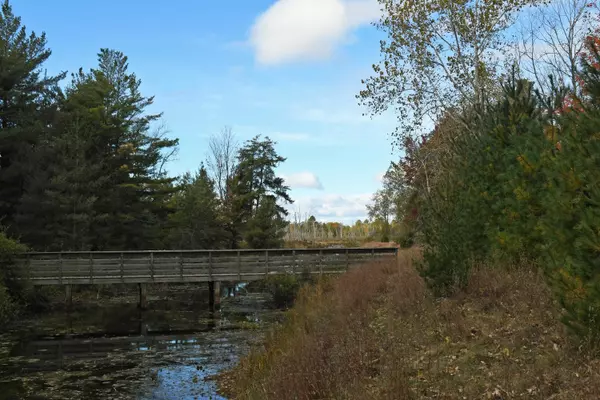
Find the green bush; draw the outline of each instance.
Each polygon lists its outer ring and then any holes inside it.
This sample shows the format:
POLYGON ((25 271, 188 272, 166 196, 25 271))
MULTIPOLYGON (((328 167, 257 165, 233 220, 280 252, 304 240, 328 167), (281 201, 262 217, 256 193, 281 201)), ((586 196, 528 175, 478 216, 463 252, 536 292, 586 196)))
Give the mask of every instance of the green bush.
POLYGON ((264 287, 266 291, 272 295, 273 301, 276 307, 282 308, 286 308, 292 305, 300 288, 302 285, 304 279, 292 274, 280 274, 267 277, 264 282, 264 287))
POLYGON ((17 279, 18 275, 13 266, 16 255, 25 251, 26 247, 9 238, 1 228, 0 230, 0 324, 4 324, 15 316, 19 308, 18 305, 23 303, 25 299, 25 287, 23 283, 17 279))

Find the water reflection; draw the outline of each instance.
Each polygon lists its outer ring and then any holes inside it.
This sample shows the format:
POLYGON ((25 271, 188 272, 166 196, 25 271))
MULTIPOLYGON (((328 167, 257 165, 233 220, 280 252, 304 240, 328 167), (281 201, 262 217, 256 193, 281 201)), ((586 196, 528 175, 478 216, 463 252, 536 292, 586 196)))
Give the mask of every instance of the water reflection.
POLYGON ((13 332, 0 337, 0 398, 15 399, 157 399, 218 398, 214 382, 208 379, 221 369, 229 367, 260 337, 262 331, 278 314, 264 308, 264 299, 258 295, 225 299, 221 313, 207 313, 205 305, 182 304, 178 307, 170 302, 154 301, 150 310, 142 312, 133 305, 124 304, 94 309, 79 309, 69 314, 56 312, 26 322, 13 332), (255 329, 245 329, 250 322, 255 329))

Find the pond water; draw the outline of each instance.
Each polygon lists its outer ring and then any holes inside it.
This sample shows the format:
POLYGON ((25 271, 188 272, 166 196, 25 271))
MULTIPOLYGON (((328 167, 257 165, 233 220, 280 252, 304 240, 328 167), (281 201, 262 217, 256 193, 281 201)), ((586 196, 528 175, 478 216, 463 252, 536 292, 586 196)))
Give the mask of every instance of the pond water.
POLYGON ((231 366, 256 343, 260 341, 266 328, 281 318, 281 314, 266 307, 264 294, 245 294, 224 299, 219 313, 211 314, 205 301, 190 301, 190 294, 180 290, 176 296, 149 296, 149 309, 143 312, 137 309, 134 296, 128 303, 115 301, 93 306, 77 303, 72 311, 52 311, 24 320, 0 336, 0 399, 141 399, 224 399, 217 394, 216 383, 211 379, 218 372, 231 366))

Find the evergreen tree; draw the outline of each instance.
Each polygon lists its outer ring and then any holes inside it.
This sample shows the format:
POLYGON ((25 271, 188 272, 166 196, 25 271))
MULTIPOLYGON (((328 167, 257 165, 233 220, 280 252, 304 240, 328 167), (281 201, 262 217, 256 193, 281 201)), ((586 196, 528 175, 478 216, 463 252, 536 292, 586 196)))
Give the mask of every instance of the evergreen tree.
POLYGON ((103 84, 80 73, 74 75, 65 97, 61 104, 61 110, 56 122, 54 136, 46 143, 37 149, 36 154, 43 169, 37 177, 29 182, 19 211, 18 220, 21 233, 26 242, 34 244, 35 248, 43 250, 88 250, 97 244, 96 239, 92 233, 95 225, 102 222, 106 215, 99 214, 96 208, 97 202, 110 183, 105 166, 104 155, 99 152, 96 144, 99 137, 103 136, 106 127, 102 110, 106 88, 103 84))
POLYGON ((234 177, 230 181, 226 215, 231 247, 235 248, 238 244, 238 239, 246 236, 248 221, 258 218, 259 210, 261 218, 268 214, 273 216, 272 224, 275 229, 280 226, 280 220, 284 220, 288 212, 278 201, 290 204, 294 202, 289 195, 289 187, 285 185, 284 180, 275 175, 275 168, 287 159, 277 154, 274 147, 275 143, 267 137, 262 141, 258 135, 245 143, 238 153, 238 163, 234 177), (274 199, 273 203, 260 208, 262 201, 272 202, 267 199, 274 199))
POLYGON ((56 100, 59 95, 58 82, 63 78, 64 74, 51 77, 42 73, 42 65, 50 56, 51 52, 46 46, 46 38, 44 32, 39 36, 32 32, 28 34, 26 27, 21 25, 21 19, 13 14, 12 8, 7 0, 2 3, 0 15, 0 87, 0 218, 14 230, 14 219, 28 180, 40 172, 36 170, 32 153, 38 143, 48 132, 52 125, 56 108, 56 100))
POLYGON ((94 151, 101 159, 106 182, 96 203, 96 213, 107 216, 102 221, 94 225, 93 234, 98 240, 95 249, 140 249, 156 246, 161 242, 161 228, 167 220, 169 212, 168 202, 175 191, 173 184, 174 178, 168 177, 162 168, 165 151, 177 146, 179 140, 166 138, 150 133, 151 124, 160 118, 161 114, 146 114, 144 110, 153 103, 153 97, 144 97, 140 92, 141 81, 132 73, 128 72, 127 57, 119 51, 102 49, 99 54, 99 67, 86 74, 80 72, 79 81, 84 85, 88 82, 94 82, 101 91, 102 103, 96 105, 101 116, 97 134, 94 139, 94 151))
POLYGON ((514 77, 504 84, 504 97, 498 101, 490 104, 484 120, 478 123, 477 133, 464 132, 451 139, 448 147, 450 154, 442 159, 442 174, 428 196, 423 196, 419 201, 420 228, 425 245, 423 274, 437 290, 443 293, 460 287, 466 283, 470 269, 475 263, 500 257, 504 263, 513 261, 527 252, 533 256, 536 245, 535 224, 540 211, 537 193, 541 193, 542 183, 541 167, 548 144, 543 139, 542 119, 531 83, 514 77))
POLYGON ((53 137, 36 150, 43 171, 29 182, 24 200, 19 210, 19 220, 24 238, 36 248, 62 250, 138 249, 164 246, 166 225, 170 211, 169 201, 176 189, 163 169, 166 151, 177 145, 177 140, 172 140, 150 133, 150 126, 160 115, 145 114, 145 108, 152 104, 153 99, 142 96, 139 91, 140 81, 128 71, 127 58, 118 51, 102 49, 99 55, 99 67, 85 74, 82 70, 75 74, 61 104, 59 117, 55 120, 53 137))
POLYGON ((600 48, 598 38, 590 37, 587 43, 587 52, 583 59, 580 76, 584 97, 568 99, 570 105, 563 108, 555 130, 559 146, 552 159, 546 174, 548 178, 542 204, 546 212, 539 218, 538 229, 541 233, 543 248, 543 264, 561 303, 566 311, 564 320, 569 328, 592 345, 600 346, 600 229, 600 136, 597 131, 600 124, 600 48))
POLYGON ((287 222, 278 211, 275 197, 271 195, 266 195, 261 201, 256 212, 247 223, 244 235, 244 240, 249 247, 257 249, 272 248, 281 248, 284 242, 283 238, 285 234, 285 229, 287 222))
POLYGON ((225 233, 218 216, 218 196, 215 190, 215 184, 208 176, 206 169, 201 165, 200 169, 193 177, 189 173, 182 176, 181 191, 174 196, 172 203, 174 211, 170 218, 171 226, 170 241, 171 247, 178 249, 212 249, 221 248, 225 233))

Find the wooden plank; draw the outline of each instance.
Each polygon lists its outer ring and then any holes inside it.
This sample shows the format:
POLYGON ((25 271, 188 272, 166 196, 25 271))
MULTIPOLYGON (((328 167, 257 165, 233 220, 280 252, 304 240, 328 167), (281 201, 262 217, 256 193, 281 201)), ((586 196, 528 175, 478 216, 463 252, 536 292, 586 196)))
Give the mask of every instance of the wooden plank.
POLYGON ((238 249, 237 254, 237 260, 238 276, 238 280, 242 281, 241 280, 241 253, 238 249))
POLYGON ((91 252, 89 254, 89 279, 90 283, 93 283, 93 256, 91 252))
POLYGON ((208 257, 183 257, 184 262, 208 262, 208 257))
POLYGON ((153 281, 154 279, 154 254, 152 251, 149 255, 149 263, 150 271, 152 279, 153 281))
POLYGON ((318 263, 319 269, 319 273, 322 277, 323 273, 323 252, 321 249, 319 252, 319 259, 318 263))
POLYGON ((265 250, 265 272, 267 276, 269 273, 269 254, 268 250, 265 250))
POLYGON ((213 271, 213 267, 212 252, 209 252, 209 272, 211 280, 212 280, 213 271))
POLYGON ((183 281, 184 266, 183 268, 183 255, 180 251, 179 256, 179 262, 180 276, 183 281))
POLYGON ((120 253, 119 262, 119 269, 121 281, 125 280, 124 279, 125 274, 124 259, 123 253, 120 253))

